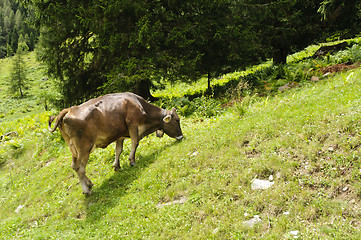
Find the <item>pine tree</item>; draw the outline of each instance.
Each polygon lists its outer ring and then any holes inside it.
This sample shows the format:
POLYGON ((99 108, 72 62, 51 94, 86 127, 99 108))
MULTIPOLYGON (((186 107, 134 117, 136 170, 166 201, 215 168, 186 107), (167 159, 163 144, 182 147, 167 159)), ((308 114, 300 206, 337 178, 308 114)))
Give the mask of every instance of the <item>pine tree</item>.
POLYGON ((23 59, 23 56, 26 52, 28 48, 25 42, 21 42, 18 46, 18 49, 16 54, 13 59, 13 63, 10 81, 9 86, 9 90, 11 94, 15 94, 19 92, 21 97, 24 97, 25 91, 27 89, 28 85, 28 80, 26 74, 26 67, 25 63, 23 59))

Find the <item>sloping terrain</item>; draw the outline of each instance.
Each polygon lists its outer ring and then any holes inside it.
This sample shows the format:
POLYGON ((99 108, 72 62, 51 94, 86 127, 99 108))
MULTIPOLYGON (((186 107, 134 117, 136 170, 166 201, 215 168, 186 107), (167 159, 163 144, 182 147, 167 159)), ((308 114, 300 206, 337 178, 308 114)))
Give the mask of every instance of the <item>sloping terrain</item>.
POLYGON ((0 239, 253 239, 361 239, 361 213, 361 169, 360 165, 361 137, 361 70, 357 68, 346 72, 341 72, 315 83, 304 83, 302 87, 291 89, 274 97, 249 96, 226 110, 221 115, 211 118, 191 117, 182 119, 181 123, 186 139, 179 143, 167 137, 159 139, 152 135, 142 140, 137 153, 137 165, 131 168, 127 160, 129 152, 129 140, 121 157, 122 171, 114 173, 111 166, 114 155, 114 145, 104 150, 96 150, 91 156, 87 169, 88 175, 95 185, 91 197, 83 196, 76 175, 70 166, 70 153, 59 133, 51 134, 45 129, 49 112, 29 114, 23 117, 0 122, 0 133, 16 132, 0 139, 0 239), (252 190, 252 182, 256 179, 274 182, 270 189, 252 190), (257 219, 254 224, 250 224, 251 219, 257 219))

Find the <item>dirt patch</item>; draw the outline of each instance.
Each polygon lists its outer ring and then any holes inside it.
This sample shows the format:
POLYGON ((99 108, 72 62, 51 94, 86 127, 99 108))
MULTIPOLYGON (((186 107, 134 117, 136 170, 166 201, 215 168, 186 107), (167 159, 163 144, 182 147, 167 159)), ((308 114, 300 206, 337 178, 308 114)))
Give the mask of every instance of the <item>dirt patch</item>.
POLYGON ((325 67, 319 70, 324 74, 329 73, 334 73, 338 72, 352 69, 360 67, 361 63, 359 62, 354 63, 350 62, 346 62, 346 63, 337 64, 325 67))

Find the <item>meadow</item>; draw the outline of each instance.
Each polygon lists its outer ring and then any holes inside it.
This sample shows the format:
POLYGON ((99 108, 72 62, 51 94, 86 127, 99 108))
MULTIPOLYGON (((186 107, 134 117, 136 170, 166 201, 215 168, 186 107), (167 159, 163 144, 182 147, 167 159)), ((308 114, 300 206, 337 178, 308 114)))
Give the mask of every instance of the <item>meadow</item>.
POLYGON ((359 46, 354 47, 317 60, 309 58, 319 46, 312 46, 290 57, 289 64, 282 69, 274 67, 267 63, 215 80, 211 84, 222 86, 231 81, 237 81, 236 87, 224 92, 224 98, 211 99, 205 95, 191 99, 193 95, 206 90, 201 80, 197 87, 188 88, 179 84, 153 93, 162 98, 157 104, 164 107, 177 106, 181 117, 181 124, 185 139, 179 143, 166 136, 159 139, 152 134, 141 141, 137 151, 135 167, 129 166, 130 141, 125 141, 125 149, 121 156, 121 171, 115 173, 112 167, 114 155, 114 144, 103 150, 99 149, 92 154, 87 169, 87 174, 94 184, 93 194, 89 196, 82 195, 77 176, 71 167, 71 155, 59 132, 52 134, 47 131, 47 122, 49 115, 56 113, 55 109, 44 111, 44 92, 55 91, 49 80, 43 80, 45 68, 36 62, 34 53, 28 54, 29 74, 33 85, 25 99, 12 98, 5 94, 6 72, 10 59, 1 60, 2 75, 0 79, 1 98, 0 115, 0 179, 0 239, 7 239, 361 239, 361 165, 360 161, 361 141, 361 68, 329 74, 324 78, 321 70, 326 66, 358 58, 359 46), (256 179, 273 182, 269 189, 253 189, 252 184, 256 179), (279 87, 290 81, 296 81, 298 86, 280 93, 279 87), (256 79, 258 84, 247 85, 245 80, 256 79), (319 75, 319 81, 310 82, 312 75, 319 75), (282 78, 278 78, 279 71, 283 71, 282 78))

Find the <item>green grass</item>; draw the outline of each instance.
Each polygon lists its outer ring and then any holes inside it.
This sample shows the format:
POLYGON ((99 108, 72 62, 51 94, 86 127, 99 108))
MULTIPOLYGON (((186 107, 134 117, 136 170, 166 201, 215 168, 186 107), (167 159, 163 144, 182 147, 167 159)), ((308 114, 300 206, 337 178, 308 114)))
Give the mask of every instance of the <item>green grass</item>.
POLYGON ((26 74, 29 81, 29 89, 25 93, 24 99, 16 95, 11 94, 8 90, 8 84, 10 80, 10 76, 13 58, 0 59, 0 69, 1 73, 0 78, 0 121, 7 121, 13 118, 19 118, 33 112, 42 112, 45 107, 44 99, 56 98, 57 94, 55 94, 54 87, 50 80, 46 76, 45 66, 36 61, 35 52, 30 52, 24 56, 24 61, 26 65, 26 74))
POLYGON ((76 176, 70 166, 70 154, 59 133, 51 134, 46 131, 47 112, 38 113, 0 123, 0 133, 16 131, 19 135, 6 137, 0 143, 0 200, 2 208, 0 212, 0 239, 261 239, 293 239, 292 231, 298 231, 299 239, 359 239, 361 235, 360 190, 361 102, 360 85, 361 69, 349 72, 341 73, 315 84, 310 83, 274 97, 253 97, 247 106, 237 103, 222 114, 211 118, 190 117, 182 119, 182 126, 186 139, 179 143, 167 137, 160 139, 151 136, 142 140, 137 153, 137 166, 130 167, 127 160, 130 149, 129 141, 121 158, 122 171, 114 173, 111 167, 114 155, 114 146, 93 152, 87 168, 88 175, 95 184, 91 197, 83 196, 76 176), (272 175, 276 184, 266 190, 251 190, 252 179, 268 179, 272 175), (243 223, 255 215, 259 215, 263 222, 249 228, 243 223), (164 204, 184 197, 188 200, 183 204, 164 204), (15 211, 22 204, 22 209, 15 211))
MULTIPOLYGON (((166 136, 160 139, 152 135, 142 140, 137 151, 135 168, 129 166, 130 141, 125 141, 125 149, 121 156, 122 171, 115 173, 112 168, 114 153, 114 144, 105 149, 98 149, 91 155, 86 173, 95 185, 91 196, 84 196, 75 173, 72 169, 70 152, 58 131, 54 135, 47 131, 47 122, 50 112, 44 112, 41 97, 45 90, 52 88, 48 81, 43 81, 44 67, 35 62, 35 56, 31 52, 27 57, 30 78, 34 83, 25 100, 12 97, 5 91, 9 59, 0 60, 3 74, 0 78, 0 135, 12 132, 17 133, 0 139, 0 239, 295 239, 293 234, 296 230, 298 239, 361 239, 361 165, 360 161, 361 141, 361 68, 339 73, 315 83, 304 80, 300 81, 300 87, 272 95, 258 95, 251 92, 240 101, 234 101, 231 107, 223 109, 215 102, 201 98, 189 103, 191 107, 199 106, 195 113, 180 119, 185 138, 181 143, 166 136), (271 188, 264 190, 251 190, 251 184, 254 179, 268 180, 272 174, 275 183, 271 188), (244 222, 252 219, 257 214, 263 221, 251 227, 247 226, 244 222), (169 204, 178 199, 186 199, 185 204, 169 204)), ((313 46, 308 50, 294 55, 294 62, 289 65, 289 69, 307 69, 312 62, 303 61, 296 63, 318 47, 313 46)), ((232 73, 216 81, 238 78, 240 73, 232 73)), ((316 64, 328 64, 320 59, 316 64)), ((199 84, 200 92, 203 85, 199 84)))

